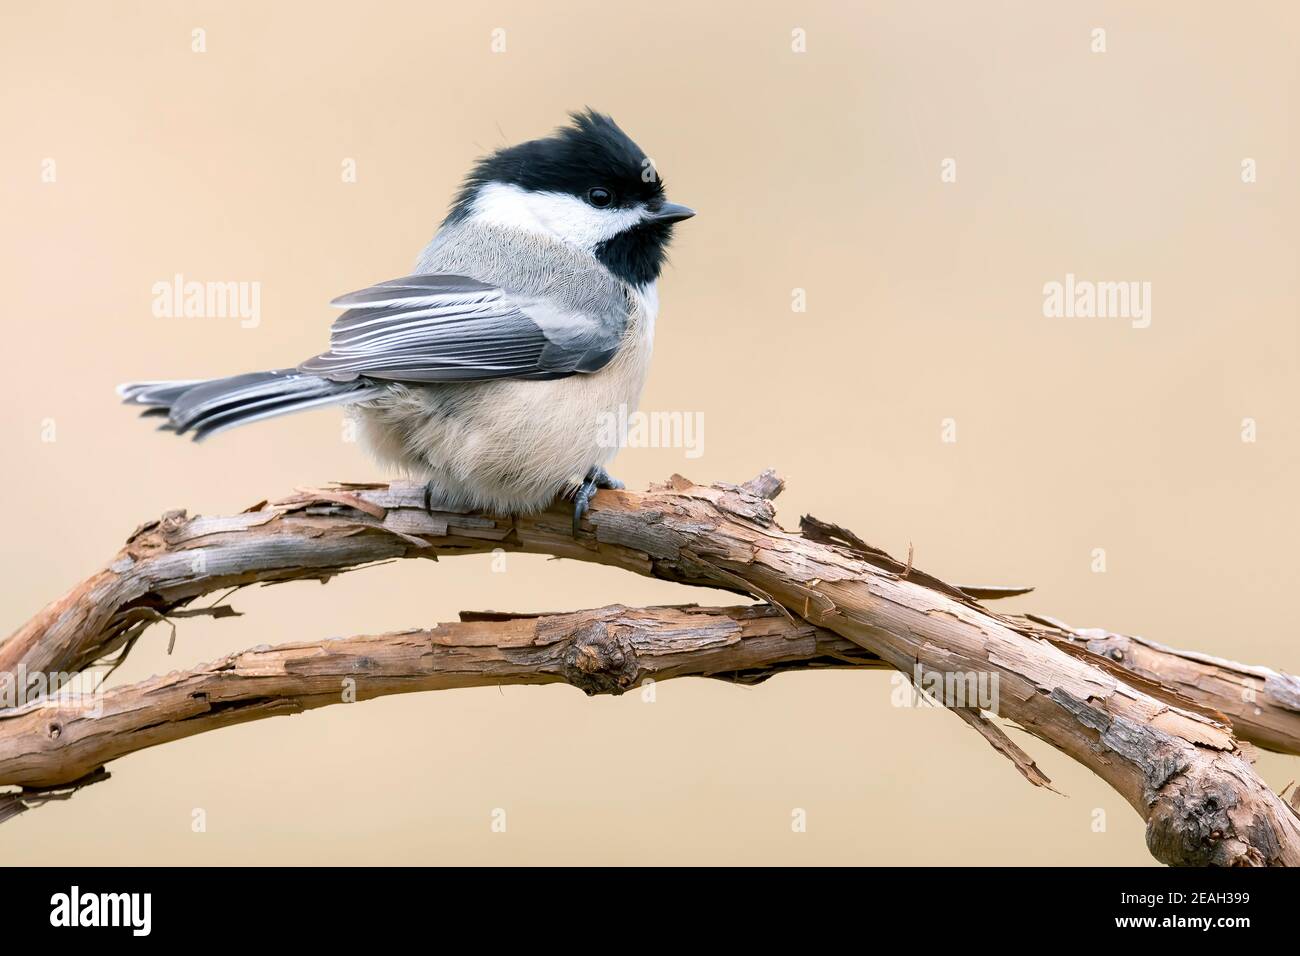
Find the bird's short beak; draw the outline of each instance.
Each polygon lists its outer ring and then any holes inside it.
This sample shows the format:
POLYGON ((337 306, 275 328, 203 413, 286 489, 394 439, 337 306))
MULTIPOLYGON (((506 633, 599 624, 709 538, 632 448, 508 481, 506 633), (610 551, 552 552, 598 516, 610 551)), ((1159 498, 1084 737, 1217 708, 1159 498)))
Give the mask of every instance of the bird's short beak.
POLYGON ((696 214, 695 210, 680 204, 669 202, 665 202, 657 209, 650 212, 646 219, 652 222, 673 223, 691 218, 696 214))

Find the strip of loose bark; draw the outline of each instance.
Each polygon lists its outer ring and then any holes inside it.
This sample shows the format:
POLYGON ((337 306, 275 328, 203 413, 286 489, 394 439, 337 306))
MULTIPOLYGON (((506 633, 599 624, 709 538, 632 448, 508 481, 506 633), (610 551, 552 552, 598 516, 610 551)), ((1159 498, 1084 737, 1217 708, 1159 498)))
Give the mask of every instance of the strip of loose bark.
POLYGON ((1237 736, 1270 751, 1300 755, 1300 679, 1265 667, 1248 665, 1210 655, 1175 649, 1140 637, 1123 635, 1097 628, 1074 628, 1050 618, 1028 615, 1020 619, 1028 630, 1038 630, 1051 640, 1067 640, 1119 665, 1127 674, 1154 682, 1178 692, 1182 697, 1219 712, 1229 722, 1237 736))
POLYGON ((0 672, 74 670, 130 644, 144 626, 206 593, 251 583, 327 577, 361 564, 401 557, 435 557, 503 548, 595 561, 660 578, 758 595, 860 645, 899 670, 984 675, 998 681, 998 712, 1088 766, 1119 791, 1148 822, 1148 845, 1158 860, 1181 864, 1257 865, 1300 862, 1300 832, 1294 812, 1260 781, 1225 725, 1179 704, 1181 695, 1127 674, 1118 664, 1070 641, 1045 639, 1040 624, 1032 629, 989 612, 964 592, 852 541, 812 540, 785 532, 774 521, 772 506, 755 486, 698 486, 680 477, 647 493, 599 492, 578 539, 572 537, 567 503, 537 515, 513 517, 425 511, 422 485, 346 485, 296 496, 238 516, 188 519, 178 511, 139 529, 115 562, 46 610, 0 647, 0 672), (337 500, 340 493, 357 497, 368 506, 359 510, 337 500))
POLYGON ((66 784, 62 784, 49 787, 29 787, 0 793, 0 824, 32 809, 53 802, 65 801, 89 785, 109 779, 110 775, 104 768, 99 767, 86 776, 66 784))
MULTIPOLYGON (((1179 649, 1099 629, 1073 628, 1053 618, 1031 615, 1004 615, 998 619, 1025 634, 1051 641, 1070 653, 1082 654, 1099 667, 1157 698, 1231 725, 1236 737, 1275 752, 1300 755, 1300 679, 1271 669, 1179 649)), ((841 527, 806 516, 800 522, 805 537, 847 549, 884 570, 923 583, 959 600, 1024 593, 1030 589, 952 587, 925 573, 911 569, 841 527)))
POLYGON ((673 677, 700 676, 753 685, 785 669, 884 668, 884 663, 852 642, 806 623, 795 625, 773 609, 762 606, 703 608, 696 606, 637 608, 613 606, 564 614, 529 615, 465 614, 465 620, 428 629, 250 649, 203 665, 77 699, 47 700, 0 712, 0 786, 49 787, 82 778, 112 760, 146 748, 239 723, 394 694, 491 685, 568 683, 590 694, 618 694, 673 677))

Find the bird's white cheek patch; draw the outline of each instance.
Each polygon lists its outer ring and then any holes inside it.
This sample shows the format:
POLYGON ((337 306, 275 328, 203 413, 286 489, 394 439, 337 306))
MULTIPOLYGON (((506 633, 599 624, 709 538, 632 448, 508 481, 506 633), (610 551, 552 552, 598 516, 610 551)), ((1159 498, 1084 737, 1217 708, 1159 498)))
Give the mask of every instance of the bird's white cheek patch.
POLYGON ((513 185, 490 183, 480 189, 473 205, 472 217, 478 221, 550 235, 570 244, 589 250, 640 222, 644 211, 640 208, 624 209, 597 209, 578 197, 563 193, 527 191, 513 185))

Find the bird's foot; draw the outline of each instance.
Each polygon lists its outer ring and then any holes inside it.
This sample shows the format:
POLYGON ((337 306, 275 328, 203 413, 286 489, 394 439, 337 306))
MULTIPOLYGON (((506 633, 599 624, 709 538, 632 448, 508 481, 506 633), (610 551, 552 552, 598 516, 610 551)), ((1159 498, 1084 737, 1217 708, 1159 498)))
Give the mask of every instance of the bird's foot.
POLYGON ((574 538, 578 536, 582 517, 588 509, 590 501, 598 489, 610 489, 621 490, 625 486, 622 482, 610 476, 603 467, 593 467, 589 471, 575 493, 572 531, 574 538))

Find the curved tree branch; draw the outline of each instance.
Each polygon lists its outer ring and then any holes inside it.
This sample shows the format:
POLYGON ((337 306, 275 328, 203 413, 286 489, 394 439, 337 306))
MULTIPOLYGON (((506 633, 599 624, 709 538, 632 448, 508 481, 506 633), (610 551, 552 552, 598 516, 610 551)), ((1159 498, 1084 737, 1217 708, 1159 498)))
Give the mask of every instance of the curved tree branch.
MULTIPOLYGON (((797 626, 796 615, 865 649, 909 675, 972 675, 989 678, 998 689, 996 710, 1005 717, 1088 766, 1120 792, 1148 822, 1148 846, 1161 861, 1184 864, 1266 865, 1300 863, 1300 831, 1294 811, 1259 780, 1228 725, 1225 688, 1197 679, 1168 686, 1089 646, 1093 639, 1045 620, 994 615, 967 593, 888 556, 837 527, 808 520, 803 538, 778 527, 766 496, 779 490, 779 481, 765 475, 746 486, 698 486, 680 478, 644 494, 608 490, 597 495, 579 538, 571 537, 567 504, 530 517, 428 511, 419 485, 344 485, 311 491, 231 517, 189 518, 177 511, 137 530, 114 562, 41 613, 0 647, 0 673, 75 671, 129 646, 151 622, 181 613, 199 595, 252 583, 328 577, 362 564, 402 557, 436 557, 502 548, 590 560, 669 580, 750 594, 772 602, 797 626)), ((1280 701, 1268 723, 1271 742, 1294 748, 1289 708, 1280 701)), ((1155 648, 1141 667, 1160 669, 1166 662, 1155 648)), ((1182 667, 1202 662, 1175 653, 1182 667)))
POLYGON ((239 723, 401 693, 494 685, 567 683, 589 694, 615 694, 674 677, 701 676, 754 685, 783 670, 886 666, 852 642, 807 624, 794 624, 773 609, 762 606, 715 608, 684 606, 644 608, 611 607, 545 615, 463 614, 462 621, 419 630, 254 648, 209 663, 85 697, 45 700, 0 712, 0 784, 47 788, 78 780, 110 761, 146 748, 239 723))

